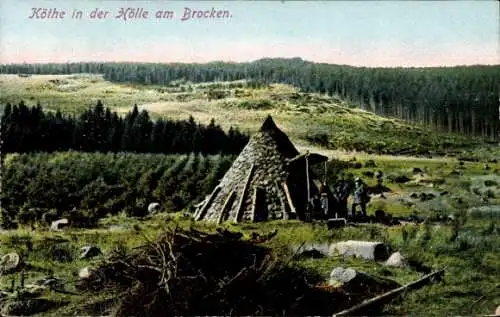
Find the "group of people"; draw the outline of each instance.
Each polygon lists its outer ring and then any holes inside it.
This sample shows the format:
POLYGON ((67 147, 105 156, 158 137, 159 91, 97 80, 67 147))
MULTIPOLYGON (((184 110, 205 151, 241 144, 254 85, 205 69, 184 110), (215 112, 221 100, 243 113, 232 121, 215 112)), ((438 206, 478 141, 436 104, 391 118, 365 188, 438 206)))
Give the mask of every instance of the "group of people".
POLYGON ((309 207, 315 215, 322 214, 324 218, 331 218, 332 216, 336 218, 348 218, 348 199, 351 194, 353 195, 353 199, 351 207, 351 216, 355 218, 357 209, 359 208, 363 217, 367 217, 366 206, 370 199, 368 190, 368 186, 364 183, 362 179, 358 177, 353 180, 352 177, 342 178, 335 183, 330 197, 326 190, 326 184, 323 184, 319 194, 312 197, 309 207))

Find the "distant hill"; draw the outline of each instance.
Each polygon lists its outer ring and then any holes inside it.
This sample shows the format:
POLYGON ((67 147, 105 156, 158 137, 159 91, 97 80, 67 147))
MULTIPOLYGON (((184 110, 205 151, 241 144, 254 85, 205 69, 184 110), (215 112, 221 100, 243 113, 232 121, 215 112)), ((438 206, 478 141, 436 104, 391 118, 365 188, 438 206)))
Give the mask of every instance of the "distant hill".
POLYGON ((77 74, 73 75, 34 75, 30 77, 20 77, 16 75, 0 75, 0 104, 12 103, 17 104, 23 99, 28 106, 34 106, 38 101, 45 110, 60 111, 66 114, 81 115, 89 106, 93 107, 98 100, 102 100, 104 106, 124 117, 137 104, 138 111, 147 111, 149 117, 155 120, 161 118, 168 120, 187 120, 192 116, 196 122, 209 125, 213 118, 227 132, 232 125, 247 133, 256 131, 266 116, 271 114, 280 128, 291 137, 293 142, 301 146, 313 145, 325 149, 334 149, 362 151, 380 154, 443 154, 458 153, 464 149, 486 144, 481 138, 439 131, 421 124, 411 123, 400 119, 381 116, 358 108, 357 105, 341 98, 315 93, 308 93, 292 86, 280 84, 264 84, 253 81, 244 81, 205 83, 193 83, 181 81, 173 82, 168 85, 144 85, 121 83, 114 83, 104 80, 101 75, 77 74))
POLYGON ((241 63, 214 62, 203 64, 188 64, 174 63, 170 64, 138 63, 88 63, 0 65, 0 74, 63 74, 84 73, 103 74, 104 78, 112 82, 123 82, 151 85, 166 85, 175 81, 184 81, 196 83, 217 81, 252 80, 264 83, 286 83, 300 88, 305 92, 317 92, 337 96, 358 106, 362 109, 386 116, 392 116, 463 134, 498 137, 499 129, 500 65, 486 66, 481 65, 471 66, 416 68, 373 68, 314 63, 297 58, 290 59, 280 58, 265 58, 253 62, 241 63))

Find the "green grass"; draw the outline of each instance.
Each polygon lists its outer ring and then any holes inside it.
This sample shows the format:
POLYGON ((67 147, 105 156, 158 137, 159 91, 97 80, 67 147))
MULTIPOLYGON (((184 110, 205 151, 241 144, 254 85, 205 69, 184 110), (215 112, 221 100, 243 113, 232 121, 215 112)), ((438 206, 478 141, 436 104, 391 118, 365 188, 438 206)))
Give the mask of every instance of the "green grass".
MULTIPOLYGON (((485 222, 468 220, 459 230, 458 238, 452 242, 453 231, 451 227, 444 225, 427 227, 423 225, 417 226, 410 225, 388 228, 375 225, 329 231, 323 225, 276 221, 258 224, 224 225, 230 229, 240 231, 248 235, 252 232, 267 233, 278 228, 278 236, 268 244, 278 249, 291 244, 299 244, 305 241, 332 242, 350 239, 363 239, 386 242, 409 258, 420 260, 433 269, 446 268, 444 282, 428 286, 408 293, 385 308, 385 313, 397 315, 403 314, 432 316, 453 315, 470 315, 491 313, 496 306, 499 294, 498 283, 500 262, 498 255, 500 240, 497 230, 500 223, 485 222)), ((140 245, 144 240, 144 235, 152 237, 160 231, 162 227, 177 225, 184 227, 194 226, 199 229, 213 231, 216 227, 206 224, 198 224, 178 216, 167 221, 165 216, 157 216, 152 219, 143 221, 116 217, 104 220, 101 225, 127 222, 126 232, 110 232, 104 228, 92 230, 74 230, 62 233, 36 232, 21 230, 2 234, 1 252, 12 251, 23 252, 26 239, 30 239, 38 251, 24 253, 26 262, 40 269, 35 272, 29 271, 26 277, 26 284, 38 278, 46 276, 46 271, 52 270, 56 276, 72 281, 81 267, 94 264, 96 260, 75 260, 67 263, 49 259, 48 253, 57 243, 47 242, 49 238, 61 237, 68 240, 63 247, 75 254, 79 247, 89 243, 97 243, 106 254, 120 243, 130 248, 140 245)), ((388 268, 378 263, 351 258, 344 259, 334 256, 322 259, 309 259, 301 260, 294 265, 300 265, 315 271, 327 278, 332 268, 337 266, 352 267, 375 275, 393 279, 401 284, 408 283, 419 278, 421 274, 410 268, 388 268)), ((42 315, 54 316, 82 310, 88 304, 98 299, 84 294, 71 295, 47 292, 45 298, 71 301, 69 305, 42 315)), ((2 288, 8 287, 14 274, 2 277, 2 288)), ((71 282, 67 289, 71 290, 71 282)))

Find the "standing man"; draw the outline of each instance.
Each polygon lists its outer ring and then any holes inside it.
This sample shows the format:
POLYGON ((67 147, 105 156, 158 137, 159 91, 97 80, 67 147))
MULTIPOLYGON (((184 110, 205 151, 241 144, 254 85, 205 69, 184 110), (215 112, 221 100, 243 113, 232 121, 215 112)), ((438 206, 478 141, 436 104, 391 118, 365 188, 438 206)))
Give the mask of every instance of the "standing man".
POLYGON ((363 218, 367 216, 366 211, 366 204, 369 202, 370 198, 368 194, 367 187, 359 177, 358 176, 355 180, 355 186, 354 199, 351 212, 353 217, 355 217, 356 213, 356 206, 360 206, 363 218))
POLYGON ((335 185, 334 193, 336 200, 336 205, 335 212, 338 218, 346 218, 348 212, 347 208, 347 204, 348 198, 351 192, 351 189, 348 181, 341 177, 335 185))

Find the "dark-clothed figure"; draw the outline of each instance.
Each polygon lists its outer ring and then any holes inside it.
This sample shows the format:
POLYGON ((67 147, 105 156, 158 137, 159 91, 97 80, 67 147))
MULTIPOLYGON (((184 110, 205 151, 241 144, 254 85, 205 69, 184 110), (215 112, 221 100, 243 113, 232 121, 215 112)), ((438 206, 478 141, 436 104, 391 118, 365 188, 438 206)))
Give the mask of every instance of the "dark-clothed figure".
POLYGON ((347 218, 348 209, 347 204, 349 195, 351 194, 352 190, 351 186, 351 182, 347 179, 345 180, 341 178, 336 184, 334 190, 334 196, 336 201, 335 212, 337 218, 347 218))
POLYGON ((368 194, 367 188, 366 186, 360 178, 356 178, 355 183, 354 199, 351 212, 353 217, 356 215, 356 207, 359 205, 363 216, 365 217, 367 216, 366 211, 366 204, 369 202, 370 198, 368 194))
POLYGON ((322 215, 322 213, 321 202, 318 194, 316 194, 312 197, 311 197, 307 205, 306 216, 305 214, 306 221, 310 221, 314 218, 318 218, 318 216, 322 215))
POLYGON ((312 211, 314 215, 317 215, 322 213, 321 202, 320 198, 318 194, 315 194, 312 199, 311 201, 312 205, 312 211))
POLYGON ((341 218, 345 218, 347 215, 347 204, 348 192, 346 195, 345 188, 345 184, 343 180, 340 180, 337 185, 335 189, 335 195, 337 199, 338 203, 338 209, 336 210, 337 216, 337 217, 341 218))

